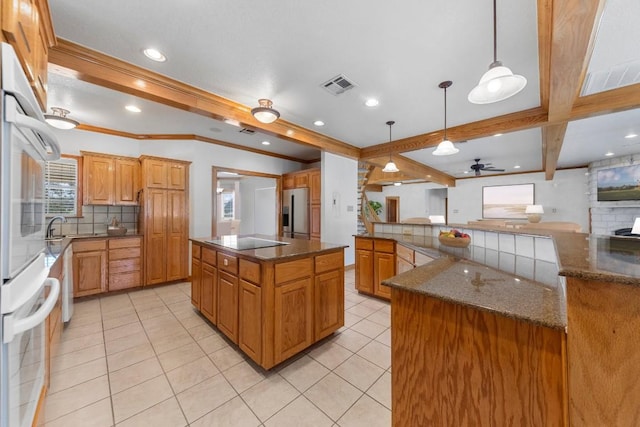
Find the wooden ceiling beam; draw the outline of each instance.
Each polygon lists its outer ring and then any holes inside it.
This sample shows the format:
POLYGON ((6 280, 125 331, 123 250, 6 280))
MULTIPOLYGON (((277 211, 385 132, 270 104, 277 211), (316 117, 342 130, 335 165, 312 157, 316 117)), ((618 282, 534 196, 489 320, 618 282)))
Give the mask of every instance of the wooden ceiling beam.
POLYGON ((557 164, 567 127, 567 122, 564 123, 542 127, 542 146, 543 166, 546 180, 552 180, 557 168, 557 164))
POLYGON ((62 39, 57 39, 57 45, 49 50, 49 63, 59 67, 61 73, 87 82, 208 117, 217 120, 231 119, 241 124, 258 130, 266 134, 351 158, 358 158, 360 149, 340 141, 309 130, 282 119, 270 124, 265 124, 258 121, 251 115, 251 108, 170 78, 62 39))
MULTIPOLYGON (((402 172, 383 172, 380 167, 376 166, 372 172, 371 172, 367 181, 367 185, 374 184, 382 183, 399 182, 410 180, 415 180, 416 177, 408 175, 402 172)), ((366 191, 369 191, 368 187, 366 191)))
MULTIPOLYGON (((505 133, 539 127, 547 122, 547 113, 540 107, 482 120, 458 126, 447 128, 447 138, 454 142, 490 136, 499 133, 505 133)), ((361 149, 360 158, 364 160, 384 156, 390 153, 399 153, 413 151, 433 147, 440 143, 444 137, 443 129, 434 132, 418 135, 361 149)))
MULTIPOLYGON (((393 160, 402 173, 415 179, 422 179, 451 187, 455 187, 455 178, 438 170, 413 160, 400 155, 393 155, 393 160)), ((367 159, 366 161, 382 169, 389 159, 388 156, 367 159)))
POLYGON ((574 104, 571 114, 571 119, 576 120, 594 116, 613 113, 638 108, 640 107, 640 83, 626 86, 585 96, 579 97, 574 104))

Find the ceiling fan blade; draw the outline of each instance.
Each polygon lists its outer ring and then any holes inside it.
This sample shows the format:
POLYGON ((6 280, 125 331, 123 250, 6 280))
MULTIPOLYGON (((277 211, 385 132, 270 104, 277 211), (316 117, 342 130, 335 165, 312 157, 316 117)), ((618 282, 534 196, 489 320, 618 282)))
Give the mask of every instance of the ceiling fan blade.
POLYGON ((489 168, 484 168, 485 171, 502 172, 506 171, 504 170, 506 169, 501 169, 493 167, 487 167, 489 168))

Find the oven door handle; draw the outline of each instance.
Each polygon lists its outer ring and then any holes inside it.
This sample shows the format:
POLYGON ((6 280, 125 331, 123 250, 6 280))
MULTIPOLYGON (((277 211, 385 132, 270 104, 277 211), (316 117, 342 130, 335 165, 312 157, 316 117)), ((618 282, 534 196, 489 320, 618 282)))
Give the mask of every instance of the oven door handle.
POLYGON ((33 328, 41 323, 43 323, 52 310, 57 301, 60 291, 60 283, 58 279, 54 278, 47 278, 44 283, 45 286, 49 286, 51 290, 45 301, 37 311, 31 315, 23 319, 14 319, 14 315, 7 315, 4 319, 4 327, 3 342, 8 343, 12 341, 16 335, 33 328))
POLYGON ((45 160, 56 160, 60 158, 61 152, 59 144, 56 137, 48 127, 49 126, 38 120, 21 113, 16 112, 15 116, 13 118, 17 126, 21 127, 25 127, 35 131, 43 138, 52 151, 51 153, 45 153, 45 160))

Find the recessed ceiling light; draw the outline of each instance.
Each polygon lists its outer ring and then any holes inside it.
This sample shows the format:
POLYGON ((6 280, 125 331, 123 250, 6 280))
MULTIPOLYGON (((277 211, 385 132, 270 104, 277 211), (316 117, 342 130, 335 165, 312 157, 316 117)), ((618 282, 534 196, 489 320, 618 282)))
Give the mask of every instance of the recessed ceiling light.
POLYGON ((373 98, 370 98, 365 101, 365 105, 368 107, 374 107, 379 105, 379 101, 377 99, 373 98))
POLYGON ((608 151, 610 152, 604 153, 606 154, 604 155, 609 157, 614 155, 615 153, 608 151))
POLYGON ((269 144, 270 146, 270 142, 268 141, 262 141, 262 145, 268 146, 269 144))
POLYGON ((627 139, 629 139, 636 138, 638 135, 634 133, 630 133, 624 137, 627 139))
POLYGON ((324 122, 320 120, 317 120, 313 122, 314 125, 320 127, 320 126, 324 126, 325 124, 324 122))
POLYGON ((286 133, 288 136, 292 136, 295 132, 292 130, 290 129, 286 131, 286 133))
POLYGON ((397 186, 401 186, 402 184, 402 182, 394 182, 394 184, 392 185, 397 186))
POLYGON ((470 172, 465 170, 465 171, 462 173, 467 174, 470 172))
POLYGON ((513 169, 514 168, 515 169, 519 169, 522 167, 519 165, 514 165, 513 169))
POLYGON ((143 50, 144 55, 148 58, 154 61, 159 62, 165 62, 167 58, 166 57, 163 53, 156 49, 152 48, 148 48, 143 50))
POLYGON ((498 133, 494 134, 494 137, 498 137, 504 135, 501 133, 498 133))
POLYGON ((138 107, 134 105, 129 105, 125 106, 125 109, 131 112, 136 113, 140 113, 141 111, 142 110, 138 107))

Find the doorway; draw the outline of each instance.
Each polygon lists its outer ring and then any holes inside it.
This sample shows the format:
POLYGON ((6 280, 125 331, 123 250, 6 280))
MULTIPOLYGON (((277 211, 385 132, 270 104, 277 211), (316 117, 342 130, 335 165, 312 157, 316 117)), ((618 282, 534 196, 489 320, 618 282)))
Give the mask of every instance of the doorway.
POLYGON ((400 202, 399 197, 385 197, 386 213, 386 222, 391 223, 397 223, 399 220, 399 204, 400 202))

